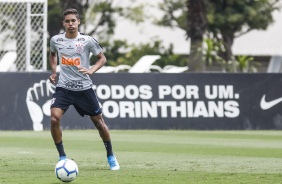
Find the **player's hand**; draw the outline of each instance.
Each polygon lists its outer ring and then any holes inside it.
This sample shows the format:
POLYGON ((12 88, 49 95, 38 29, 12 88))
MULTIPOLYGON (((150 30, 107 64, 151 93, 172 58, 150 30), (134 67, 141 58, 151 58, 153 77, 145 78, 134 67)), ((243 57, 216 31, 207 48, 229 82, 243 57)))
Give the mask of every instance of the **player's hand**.
POLYGON ((56 73, 52 73, 52 74, 49 78, 49 79, 51 83, 55 84, 57 75, 56 73))
POLYGON ((78 71, 84 74, 88 74, 89 75, 93 74, 93 72, 91 70, 81 66, 79 66, 78 69, 78 71))

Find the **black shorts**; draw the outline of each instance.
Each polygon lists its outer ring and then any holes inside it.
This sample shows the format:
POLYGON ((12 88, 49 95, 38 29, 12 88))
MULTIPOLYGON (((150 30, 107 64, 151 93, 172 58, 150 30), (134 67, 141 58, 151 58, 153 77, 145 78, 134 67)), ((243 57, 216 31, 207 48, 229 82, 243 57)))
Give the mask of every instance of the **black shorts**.
POLYGON ((56 90, 52 97, 51 108, 59 108, 65 111, 69 108, 70 105, 73 105, 78 113, 82 116, 87 115, 91 116, 95 116, 101 114, 102 110, 99 104, 99 102, 95 93, 93 89, 91 88, 86 90, 80 91, 72 91, 64 88, 58 87, 56 87, 56 90))

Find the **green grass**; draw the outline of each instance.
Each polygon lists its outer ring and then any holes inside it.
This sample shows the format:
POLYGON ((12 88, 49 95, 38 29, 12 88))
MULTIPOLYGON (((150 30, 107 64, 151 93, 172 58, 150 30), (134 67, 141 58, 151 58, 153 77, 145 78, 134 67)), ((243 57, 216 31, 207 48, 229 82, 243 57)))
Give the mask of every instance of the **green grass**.
MULTIPOLYGON (((97 130, 81 130, 79 131, 63 131, 64 145, 68 157, 74 159, 78 165, 79 169, 79 176, 71 183, 82 184, 132 184, 136 183, 147 184, 195 184, 282 184, 282 131, 276 131, 156 131, 122 131, 112 130, 111 132, 113 147, 121 167, 121 171, 110 171, 106 160, 105 149, 99 136, 97 130)), ((51 137, 50 132, 46 131, 42 132, 22 131, 0 131, 0 184, 57 184, 62 183, 55 177, 54 168, 58 158, 58 154, 51 137)))

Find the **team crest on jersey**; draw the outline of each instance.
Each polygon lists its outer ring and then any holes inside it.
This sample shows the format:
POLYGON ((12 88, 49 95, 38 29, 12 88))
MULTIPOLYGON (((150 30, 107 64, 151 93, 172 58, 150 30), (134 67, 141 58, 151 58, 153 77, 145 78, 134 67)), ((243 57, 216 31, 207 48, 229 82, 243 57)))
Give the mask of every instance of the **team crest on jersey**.
POLYGON ((83 51, 83 44, 81 43, 77 43, 75 44, 76 50, 75 48, 76 53, 77 53, 81 54, 83 51))

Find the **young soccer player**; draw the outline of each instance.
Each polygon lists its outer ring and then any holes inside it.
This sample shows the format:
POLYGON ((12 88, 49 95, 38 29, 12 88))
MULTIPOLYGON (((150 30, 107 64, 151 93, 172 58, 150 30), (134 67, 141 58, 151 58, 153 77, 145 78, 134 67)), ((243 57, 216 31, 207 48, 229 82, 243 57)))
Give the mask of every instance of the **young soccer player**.
POLYGON ((113 153, 110 135, 108 128, 102 116, 102 110, 100 106, 95 93, 92 88, 92 82, 89 76, 101 68, 106 62, 106 58, 101 47, 97 41, 91 37, 78 32, 78 28, 80 24, 79 14, 76 9, 68 9, 63 12, 64 16, 63 25, 65 29, 65 33, 59 34, 51 38, 50 43, 50 65, 52 70, 52 74, 49 78, 52 83, 56 82, 57 55, 59 59, 60 69, 60 75, 52 101, 51 106, 51 132, 54 142, 59 153, 60 159, 66 159, 66 155, 64 150, 62 138, 62 132, 60 126, 60 122, 63 114, 68 109, 70 105, 74 106, 76 110, 81 116, 88 115, 97 129, 104 143, 107 153, 108 162, 111 170, 119 170, 120 167, 116 158, 113 153), (98 58, 97 62, 89 69, 90 64, 89 59, 90 52, 98 58))

